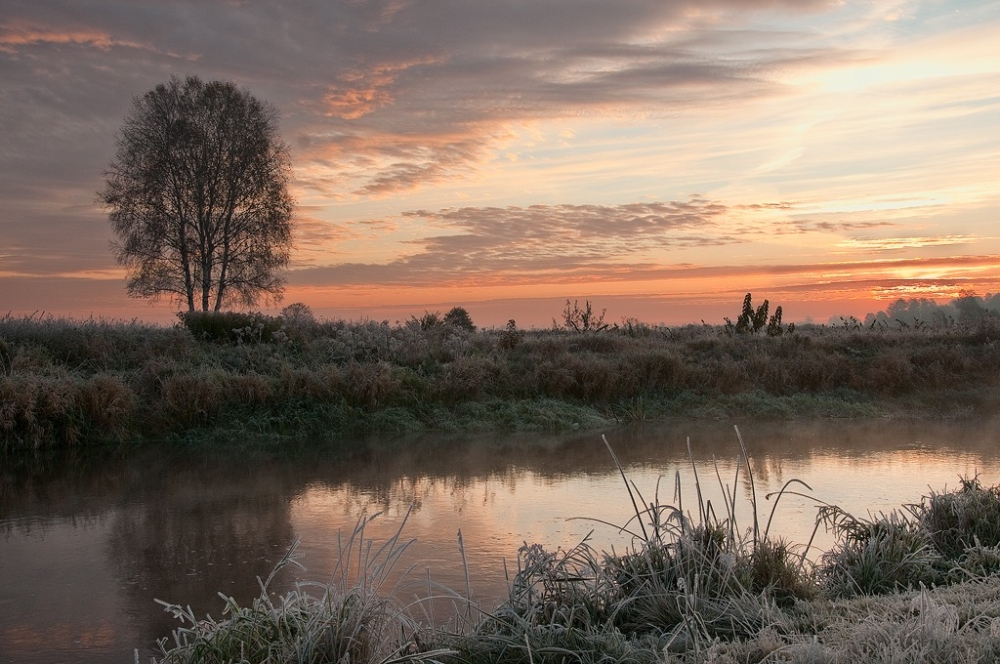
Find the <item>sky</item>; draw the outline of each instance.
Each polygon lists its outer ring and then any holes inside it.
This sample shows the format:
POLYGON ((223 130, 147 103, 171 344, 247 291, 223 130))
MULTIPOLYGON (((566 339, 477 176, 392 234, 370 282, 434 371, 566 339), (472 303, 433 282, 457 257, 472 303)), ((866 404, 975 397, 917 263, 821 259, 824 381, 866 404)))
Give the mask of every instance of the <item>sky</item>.
POLYGON ((463 305, 479 325, 551 326, 569 300, 589 301, 613 323, 626 318, 673 325, 738 316, 745 292, 782 306, 786 322, 877 312, 899 298, 927 297, 944 304, 965 290, 984 295, 1000 287, 1000 2, 886 0, 408 0, 186 1, 5 0, 0 11, 0 313, 172 321, 180 304, 129 299, 109 246, 114 235, 96 195, 115 150, 116 134, 134 99, 173 76, 232 81, 275 107, 293 165, 294 246, 282 305, 303 301, 320 317, 395 321, 463 305))

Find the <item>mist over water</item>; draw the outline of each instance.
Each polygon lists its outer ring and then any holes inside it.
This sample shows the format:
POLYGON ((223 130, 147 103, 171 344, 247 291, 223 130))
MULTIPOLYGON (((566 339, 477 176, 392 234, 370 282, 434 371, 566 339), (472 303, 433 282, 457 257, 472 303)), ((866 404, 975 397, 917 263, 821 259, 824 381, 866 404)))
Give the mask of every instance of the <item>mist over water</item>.
MULTIPOLYGON (((201 451, 148 448, 125 454, 94 455, 71 452, 4 464, 0 474, 0 662, 62 662, 131 661, 136 647, 144 660, 154 653, 155 641, 179 625, 153 599, 190 605, 196 616, 222 617, 219 591, 248 603, 259 593, 258 582, 296 541, 303 570, 286 566, 271 588, 281 594, 299 580, 326 581, 336 570, 343 542, 364 518, 364 539, 380 544, 402 529, 402 541, 410 541, 389 583, 403 602, 447 589, 462 596, 467 593, 460 532, 473 600, 489 608, 503 596, 521 544, 540 543, 550 550, 574 546, 585 538, 598 549, 623 551, 633 540, 616 525, 639 531, 623 480, 598 432, 563 436, 427 436, 354 442, 290 445, 280 452, 261 448, 201 451)), ((705 498, 723 516, 725 496, 735 491, 739 527, 752 528, 752 498, 756 496, 761 529, 765 527, 775 499, 764 499, 794 478, 811 486, 794 488, 860 517, 919 501, 924 494, 956 487, 961 476, 979 476, 984 485, 1000 484, 998 427, 996 422, 838 422, 738 423, 749 452, 754 492, 732 423, 680 421, 637 429, 608 431, 607 437, 642 500, 696 510, 695 472, 705 498)), ((803 545, 813 536, 817 501, 785 494, 775 512, 771 532, 803 545)), ((454 615, 455 602, 441 599, 418 607, 418 614, 441 625, 454 615)), ((808 555, 815 560, 834 540, 821 529, 808 555)))

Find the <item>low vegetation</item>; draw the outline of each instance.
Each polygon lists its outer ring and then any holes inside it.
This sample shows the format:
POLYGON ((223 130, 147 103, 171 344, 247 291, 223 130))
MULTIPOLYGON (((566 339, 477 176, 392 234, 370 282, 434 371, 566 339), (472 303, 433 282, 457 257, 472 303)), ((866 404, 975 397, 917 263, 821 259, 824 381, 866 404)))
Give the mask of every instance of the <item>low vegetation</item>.
POLYGON ((163 638, 159 643, 162 654, 161 664, 250 662, 259 663, 311 662, 316 663, 420 662, 434 659, 452 651, 420 648, 414 646, 421 627, 395 599, 387 581, 388 575, 407 544, 399 541, 399 535, 377 548, 363 538, 364 520, 341 547, 339 562, 330 581, 323 583, 298 583, 295 589, 276 600, 268 590, 274 575, 288 564, 296 564, 293 547, 277 565, 269 578, 260 582, 261 594, 247 606, 241 606, 234 598, 225 596, 224 618, 218 621, 211 618, 200 620, 187 607, 156 600, 183 625, 174 631, 172 641, 163 638))
POLYGON ((754 514, 752 525, 736 523, 735 511, 740 475, 724 488, 727 505, 715 506, 700 499, 690 513, 657 500, 647 503, 622 474, 636 511, 623 528, 632 534, 634 545, 622 553, 598 552, 585 541, 565 552, 527 544, 520 550, 508 597, 494 608, 465 603, 457 622, 446 628, 425 626, 412 618, 420 603, 407 608, 372 593, 404 544, 398 536, 380 548, 354 541, 341 551, 345 570, 351 566, 351 551, 377 553, 362 563, 353 586, 339 577, 308 595, 301 585, 276 602, 263 582, 259 599, 248 609, 226 599, 227 619, 200 621, 176 605, 167 606, 183 623, 170 646, 164 640, 162 662, 382 662, 409 661, 508 664, 644 662, 993 662, 1000 656, 1000 487, 983 487, 976 478, 965 478, 956 491, 932 495, 887 515, 862 520, 828 505, 820 509, 816 527, 833 527, 839 542, 813 564, 806 548, 772 538, 768 530, 784 492, 809 490, 793 479, 776 496, 770 515, 758 515, 750 462, 744 467, 754 514))
POLYGON ((563 322, 543 330, 521 330, 512 319, 504 328, 477 330, 464 308, 402 321, 317 321, 305 305, 292 305, 281 315, 191 313, 173 328, 137 323, 7 316, 0 319, 0 446, 7 449, 214 434, 341 435, 380 431, 559 430, 674 417, 959 417, 994 412, 1000 399, 1000 319, 991 315, 934 326, 862 326, 855 321, 833 326, 783 325, 779 308, 768 317, 767 302, 755 308, 748 294, 738 322, 716 326, 654 327, 630 318, 610 326, 589 305, 567 304, 563 322))

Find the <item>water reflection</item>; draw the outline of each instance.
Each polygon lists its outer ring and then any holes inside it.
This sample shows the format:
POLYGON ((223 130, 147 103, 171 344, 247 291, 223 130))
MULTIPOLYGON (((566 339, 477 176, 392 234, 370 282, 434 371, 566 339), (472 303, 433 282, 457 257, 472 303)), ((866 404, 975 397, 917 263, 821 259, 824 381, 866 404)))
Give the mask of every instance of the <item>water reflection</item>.
MULTIPOLYGON (((0 662, 131 660, 134 646, 146 653, 177 624, 152 601, 154 597, 190 605, 198 615, 220 613, 219 590, 245 603, 257 594, 257 583, 297 538, 309 580, 331 576, 338 560, 337 532, 349 532, 363 515, 382 514, 367 525, 365 535, 378 542, 392 536, 407 518, 404 537, 415 538, 399 566, 415 581, 403 594, 425 593, 426 578, 464 593, 465 583, 457 534, 461 529, 474 597, 488 604, 504 592, 504 567, 524 541, 568 548, 589 534, 599 548, 628 546, 629 537, 605 523, 625 524, 632 510, 619 473, 598 434, 568 436, 427 437, 222 453, 158 449, 102 458, 76 453, 3 460, 0 485, 0 662)), ((751 467, 763 520, 772 506, 762 497, 795 477, 811 484, 815 496, 861 516, 868 511, 888 510, 978 472, 986 483, 998 483, 997 429, 993 423, 864 422, 748 423, 740 428, 751 453, 751 467)), ((694 472, 719 512, 728 492, 736 491, 741 523, 749 526, 751 493, 746 468, 737 463, 738 444, 730 423, 677 422, 655 428, 609 432, 609 439, 643 498, 694 508, 694 472), (689 436, 695 467, 687 455, 689 436)), ((778 509, 775 528, 794 542, 807 542, 815 518, 815 502, 787 495, 778 509)), ((287 589, 294 580, 290 567, 274 587, 287 589)), ((449 608, 440 602, 429 609, 441 618, 449 608)))

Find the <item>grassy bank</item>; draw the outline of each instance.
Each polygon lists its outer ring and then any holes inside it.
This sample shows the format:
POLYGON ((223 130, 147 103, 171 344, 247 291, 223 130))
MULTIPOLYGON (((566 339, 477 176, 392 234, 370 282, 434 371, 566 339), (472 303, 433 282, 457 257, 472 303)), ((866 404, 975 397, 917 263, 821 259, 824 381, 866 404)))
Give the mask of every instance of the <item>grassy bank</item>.
POLYGON ((432 316, 396 324, 239 317, 172 327, 98 321, 6 317, 0 320, 0 444, 9 449, 55 445, 247 433, 344 435, 380 431, 558 430, 673 417, 961 417, 993 412, 1000 400, 1000 322, 988 317, 973 325, 918 329, 804 326, 777 336, 734 333, 732 326, 652 327, 633 322, 600 330, 520 330, 515 327, 477 332, 432 316))
MULTIPOLYGON (((771 537, 771 512, 759 511, 752 476, 744 475, 756 516, 750 525, 735 522, 736 491, 725 490, 729 504, 714 506, 700 500, 690 512, 656 501, 648 503, 626 482, 636 513, 622 526, 633 535, 633 545, 624 552, 598 552, 585 542, 568 551, 549 551, 537 544, 523 546, 509 580, 509 594, 496 608, 465 603, 462 591, 450 593, 459 609, 449 628, 431 628, 420 620, 420 602, 402 606, 395 588, 387 587, 388 573, 406 545, 400 534, 380 547, 362 540, 364 523, 341 546, 341 563, 329 584, 303 584, 277 598, 263 582, 260 597, 245 607, 228 598, 223 619, 202 621, 178 605, 165 605, 184 625, 163 643, 162 662, 423 662, 518 664, 616 662, 830 662, 994 662, 1000 655, 1000 487, 984 487, 974 478, 964 480, 957 490, 925 496, 920 502, 877 517, 858 518, 829 505, 819 510, 818 525, 834 529, 837 544, 813 561, 804 548, 771 537)), ((807 490, 794 480, 771 499, 780 503, 783 491, 807 490)))

